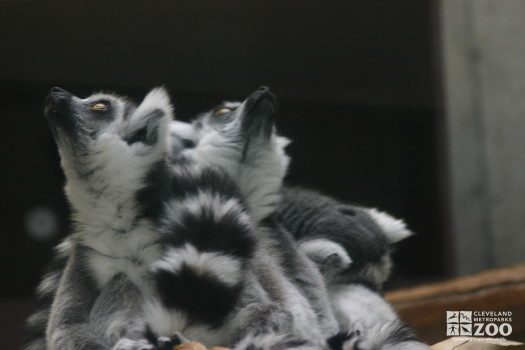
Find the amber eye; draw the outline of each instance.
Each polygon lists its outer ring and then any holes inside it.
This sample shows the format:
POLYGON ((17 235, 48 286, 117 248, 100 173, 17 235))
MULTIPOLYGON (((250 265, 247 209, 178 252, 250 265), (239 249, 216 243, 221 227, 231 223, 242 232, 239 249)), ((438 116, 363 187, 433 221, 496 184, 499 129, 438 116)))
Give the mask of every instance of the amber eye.
POLYGON ((225 107, 223 107, 218 109, 213 113, 218 116, 221 115, 227 114, 233 112, 233 109, 225 107))
POLYGON ((91 107, 92 110, 104 110, 108 108, 108 104, 101 102, 100 102, 93 104, 91 107))

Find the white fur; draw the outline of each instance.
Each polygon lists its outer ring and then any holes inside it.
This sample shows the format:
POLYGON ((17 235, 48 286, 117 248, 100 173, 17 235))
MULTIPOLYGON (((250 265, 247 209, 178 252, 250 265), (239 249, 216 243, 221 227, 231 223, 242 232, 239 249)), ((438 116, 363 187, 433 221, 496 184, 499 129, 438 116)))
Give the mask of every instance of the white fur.
POLYGON ((333 255, 337 255, 340 260, 340 269, 345 269, 349 267, 352 261, 344 248, 340 245, 330 240, 320 238, 307 241, 300 244, 300 249, 312 260, 317 263, 323 263, 326 258, 333 255))
POLYGON ((237 343, 234 348, 235 350, 248 349, 257 349, 268 350, 277 345, 281 344, 287 340, 287 336, 281 333, 266 333, 264 334, 259 334, 251 336, 247 336, 237 343))
POLYGON ((359 349, 366 350, 389 350, 394 349, 429 350, 429 347, 422 343, 414 341, 407 341, 396 344, 392 344, 388 342, 388 336, 395 331, 398 320, 398 316, 389 304, 379 295, 373 292, 367 288, 358 284, 345 285, 331 286, 329 291, 332 307, 338 320, 341 330, 352 332, 359 331, 359 349))
POLYGON ((172 222, 178 222, 186 214, 190 214, 197 217, 201 216, 204 209, 213 215, 214 220, 219 221, 226 216, 235 217, 241 225, 245 226, 249 230, 253 228, 250 218, 246 215, 237 199, 231 198, 226 199, 219 195, 203 191, 199 191, 196 195, 187 197, 182 200, 171 200, 165 204, 165 214, 164 225, 168 225, 172 222))
MULTIPOLYGON (((45 320, 47 321, 47 319, 49 316, 48 310, 42 310, 38 312, 31 315, 26 321, 29 326, 34 325, 43 324, 43 322, 41 321, 45 320)), ((47 322, 44 322, 44 324, 47 323, 47 322)))
MULTIPOLYGON (((144 180, 148 171, 158 162, 166 161, 168 142, 167 138, 168 124, 171 118, 172 108, 164 89, 153 89, 130 115, 125 115, 126 102, 115 95, 99 94, 82 101, 73 96, 73 102, 86 103, 107 98, 111 104, 112 119, 100 124, 100 128, 96 130, 79 130, 80 136, 75 147, 69 147, 72 143, 63 143, 68 139, 59 137, 57 141, 66 178, 66 194, 73 208, 73 217, 78 232, 59 247, 59 253, 66 257, 74 244, 85 246, 87 261, 71 259, 69 263, 85 264, 98 285, 101 295, 91 309, 91 324, 68 324, 68 317, 63 316, 68 310, 67 306, 76 307, 82 303, 65 282, 74 283, 76 276, 72 275, 68 265, 64 273, 53 304, 47 330, 47 341, 49 349, 74 343, 71 339, 78 335, 78 340, 91 329, 105 341, 113 343, 129 330, 131 318, 140 313, 142 297, 151 293, 149 276, 151 263, 160 257, 160 250, 157 245, 158 233, 152 222, 142 217, 142 211, 136 201, 136 193, 145 186, 144 180), (137 142, 129 144, 129 139, 143 127, 147 128, 147 136, 157 135, 156 142, 137 142), (113 277, 121 274, 127 284, 112 286, 118 289, 120 285, 127 294, 120 299, 106 288, 120 282, 113 277), (139 289, 135 294, 134 287, 139 289)), ((145 350, 144 344, 131 343, 124 340, 115 348, 145 350)), ((50 286, 47 282, 42 285, 43 291, 50 286)), ((95 122, 87 125, 98 127, 95 122)))
POLYGON ((287 138, 272 136, 270 143, 265 146, 257 145, 250 145, 249 152, 246 157, 251 161, 241 167, 239 176, 241 192, 245 195, 250 211, 252 217, 257 222, 267 217, 275 211, 280 199, 280 189, 290 160, 283 150, 289 142, 287 138))
POLYGON ((391 271, 392 267, 392 260, 390 254, 384 254, 377 263, 370 263, 366 265, 360 273, 360 275, 365 276, 367 280, 371 282, 377 286, 382 286, 387 281, 390 276, 391 271))
POLYGON ((39 340, 36 340, 30 344, 24 347, 24 350, 40 350, 45 349, 45 342, 41 339, 37 339, 39 340))
POLYGON ((191 140, 197 143, 197 135, 193 125, 189 123, 173 120, 169 126, 169 131, 172 138, 185 139, 191 140))
POLYGON ((164 270, 176 275, 185 266, 191 268, 196 274, 201 276, 206 275, 211 275, 224 284, 228 286, 233 286, 238 284, 242 278, 240 261, 226 255, 213 252, 200 252, 192 245, 188 243, 180 248, 171 248, 162 255, 164 256, 152 265, 152 271, 164 270))
POLYGON ((284 149, 289 142, 286 138, 273 136, 269 143, 265 140, 265 144, 259 144, 254 140, 250 145, 246 156, 247 162, 241 162, 243 146, 218 131, 212 131, 203 137, 193 155, 196 163, 201 167, 216 166, 224 170, 239 182, 240 189, 249 208, 250 215, 255 222, 262 220, 274 211, 279 201, 279 190, 290 159, 284 154, 284 149))
POLYGON ((37 294, 41 294, 40 295, 54 292, 56 289, 61 277, 61 272, 54 272, 46 275, 44 278, 40 283, 37 288, 37 294))
MULTIPOLYGON (((138 107, 126 120, 123 116, 124 103, 113 96, 96 95, 86 100, 96 100, 104 97, 112 100, 112 106, 115 110, 115 118, 89 145, 88 154, 71 156, 61 146, 62 161, 67 180, 66 193, 74 209, 73 217, 78 228, 80 243, 92 249, 90 263, 99 286, 104 286, 116 273, 125 272, 141 289, 147 289, 143 281, 151 262, 159 257, 159 249, 153 243, 156 239, 156 229, 146 219, 137 220, 139 212, 135 197, 138 190, 144 186, 143 179, 154 163, 165 158, 167 147, 167 128, 171 118, 172 108, 165 90, 161 88, 152 90, 138 107), (156 110, 162 110, 164 114, 158 125, 158 142, 154 145, 147 145, 139 142, 130 145, 122 139, 123 135, 143 127, 148 123, 150 114, 156 110)), ((69 246, 65 242, 62 250, 67 251, 69 246)))
POLYGON ((124 234, 118 232, 102 231, 90 231, 89 234, 84 234, 82 238, 82 244, 93 249, 89 257, 90 266, 93 270, 99 286, 103 286, 111 280, 117 273, 125 273, 142 291, 146 291, 150 289, 146 277, 149 273, 149 269, 152 262, 159 258, 161 254, 159 246, 156 244, 157 236, 155 229, 147 222, 142 222, 138 227, 124 234))
POLYGON ((55 248, 56 254, 57 252, 57 257, 64 258, 68 257, 70 254, 73 245, 71 240, 67 237, 59 244, 55 248))
POLYGON ((147 341, 143 339, 139 340, 134 340, 126 338, 121 338, 115 345, 112 349, 113 350, 149 350, 154 348, 154 346, 147 341))
POLYGON ((373 208, 367 210, 368 214, 371 216, 384 232, 390 243, 396 243, 414 234, 411 231, 407 229, 406 224, 401 219, 397 219, 386 213, 373 208))
POLYGON ((162 111, 164 115, 168 117, 159 130, 159 141, 156 147, 164 151, 167 149, 169 126, 168 122, 173 113, 173 108, 166 90, 163 88, 155 88, 148 93, 140 105, 129 119, 129 123, 127 123, 128 128, 123 128, 122 133, 130 133, 131 131, 139 129, 147 123, 148 119, 143 117, 157 110, 162 111))
POLYGON ((213 328, 203 325, 198 325, 190 321, 185 313, 177 310, 168 310, 159 300, 148 300, 145 305, 145 318, 148 324, 155 333, 160 336, 171 336, 178 332, 182 333, 187 338, 197 340, 208 347, 227 344, 232 334, 223 328, 213 328))
POLYGON ((353 284, 349 285, 333 287, 329 289, 329 294, 331 298, 332 307, 338 320, 342 330, 356 331, 360 331, 360 346, 362 343, 362 349, 378 349, 371 344, 379 345, 383 343, 384 339, 388 335, 387 331, 391 323, 397 319, 396 315, 388 303, 387 303, 377 294, 362 286, 353 284))
POLYGON ((75 221, 80 224, 113 226, 117 230, 128 230, 133 218, 137 212, 134 196, 137 190, 141 188, 143 179, 146 173, 156 161, 162 158, 162 149, 152 150, 149 154, 142 156, 145 151, 146 145, 135 145, 131 147, 116 134, 103 134, 97 141, 92 155, 84 161, 89 162, 89 169, 95 170, 87 183, 85 178, 77 176, 73 171, 65 170, 68 181, 66 187, 66 193, 76 212, 75 221))

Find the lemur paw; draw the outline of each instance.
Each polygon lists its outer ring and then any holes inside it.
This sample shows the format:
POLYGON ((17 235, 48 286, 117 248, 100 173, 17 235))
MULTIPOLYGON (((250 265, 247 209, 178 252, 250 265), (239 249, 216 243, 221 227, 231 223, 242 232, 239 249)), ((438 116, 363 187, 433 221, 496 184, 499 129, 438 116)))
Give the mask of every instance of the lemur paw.
MULTIPOLYGON (((191 344, 190 340, 184 337, 181 333, 177 332, 170 337, 162 336, 157 338, 152 341, 154 344, 153 350, 172 350, 173 348, 185 343, 191 344)), ((178 350, 186 349, 187 348, 182 348, 178 350)), ((193 349, 190 346, 189 349, 193 349)))
POLYGON ((342 332, 338 333, 327 340, 328 345, 331 350, 353 350, 358 349, 360 338, 360 332, 361 331, 357 330, 353 332, 342 332))
POLYGON ((291 330, 291 326, 293 323, 293 316, 289 311, 274 303, 252 303, 240 310, 233 323, 236 325, 236 332, 246 338, 252 336, 250 332, 246 333, 246 328, 248 324, 257 334, 262 334, 269 332, 289 333, 291 330))
POLYGON ((334 274, 348 268, 352 262, 352 260, 346 251, 341 245, 329 240, 319 238, 300 243, 300 248, 319 268, 322 272, 331 272, 334 274))

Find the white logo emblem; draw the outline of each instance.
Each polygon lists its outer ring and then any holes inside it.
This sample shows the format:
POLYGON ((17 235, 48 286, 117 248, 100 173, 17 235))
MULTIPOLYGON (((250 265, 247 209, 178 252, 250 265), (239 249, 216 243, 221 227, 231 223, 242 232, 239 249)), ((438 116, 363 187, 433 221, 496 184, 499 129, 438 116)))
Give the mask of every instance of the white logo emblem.
POLYGON ((447 336, 467 336, 496 337, 507 336, 512 333, 512 328, 511 324, 512 320, 512 312, 508 311, 446 311, 446 318, 447 328, 446 332, 447 336))

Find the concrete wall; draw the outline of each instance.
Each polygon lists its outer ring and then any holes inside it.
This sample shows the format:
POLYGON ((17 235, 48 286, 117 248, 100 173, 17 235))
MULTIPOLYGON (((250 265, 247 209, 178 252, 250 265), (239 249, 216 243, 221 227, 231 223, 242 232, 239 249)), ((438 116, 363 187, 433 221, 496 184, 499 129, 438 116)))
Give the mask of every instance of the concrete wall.
POLYGON ((487 268, 506 265, 525 260, 525 0, 446 0, 441 3, 441 15, 444 91, 449 167, 450 214, 455 272, 460 275, 487 268))

